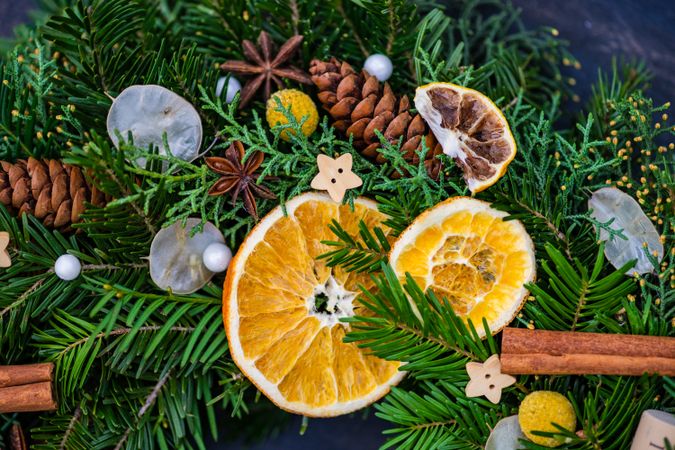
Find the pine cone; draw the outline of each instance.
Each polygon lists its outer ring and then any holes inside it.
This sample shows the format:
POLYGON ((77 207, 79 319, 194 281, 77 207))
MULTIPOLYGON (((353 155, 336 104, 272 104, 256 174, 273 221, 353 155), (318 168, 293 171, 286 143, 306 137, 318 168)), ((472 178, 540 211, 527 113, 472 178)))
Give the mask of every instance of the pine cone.
POLYGON ((87 182, 80 168, 62 163, 57 160, 38 160, 31 157, 27 160, 20 160, 13 164, 5 161, 0 161, 0 203, 19 216, 25 213, 33 215, 43 222, 45 226, 65 230, 69 230, 71 224, 78 222, 87 202, 97 206, 105 206, 107 199, 103 193, 87 182))
POLYGON ((388 83, 381 85, 377 78, 363 71, 359 74, 348 63, 332 58, 328 61, 312 60, 310 68, 312 80, 319 90, 318 98, 334 120, 333 127, 347 137, 354 136, 353 144, 363 155, 381 164, 387 160, 377 150, 382 146, 374 130, 379 130, 386 139, 393 144, 398 144, 402 140, 401 151, 405 159, 414 163, 418 163, 418 157, 415 153, 421 146, 424 138, 430 150, 425 157, 425 166, 432 177, 437 178, 442 165, 436 157, 442 150, 420 115, 410 113, 410 102, 407 96, 397 98, 388 83))

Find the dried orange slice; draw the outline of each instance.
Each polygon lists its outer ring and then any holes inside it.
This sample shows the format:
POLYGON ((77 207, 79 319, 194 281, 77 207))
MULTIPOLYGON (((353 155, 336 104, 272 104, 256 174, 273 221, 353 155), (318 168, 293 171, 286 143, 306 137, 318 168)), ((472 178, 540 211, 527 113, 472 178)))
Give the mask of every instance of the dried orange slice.
POLYGON ((349 328, 340 318, 370 313, 359 304, 358 285, 374 286, 369 276, 328 268, 317 256, 330 249, 320 241, 336 239, 327 226, 334 218, 353 236, 358 236, 358 224, 361 219, 369 226, 381 225, 386 216, 378 212, 375 203, 366 199, 356 199, 353 211, 348 205, 339 205, 323 194, 308 193, 299 196, 286 203, 287 217, 279 206, 269 213, 251 232, 239 249, 228 270, 223 293, 223 313, 231 354, 238 367, 268 398, 280 407, 294 413, 316 417, 328 417, 348 413, 368 405, 385 395, 405 374, 398 370, 401 363, 377 358, 352 343, 344 343, 343 339, 349 328))
POLYGON ((408 272, 424 290, 431 288, 439 297, 445 297, 459 316, 466 320, 470 319, 481 337, 485 336, 482 318, 486 319, 491 331, 494 335, 514 319, 528 294, 524 285, 534 280, 536 268, 533 243, 522 224, 517 220, 504 221, 505 213, 491 208, 488 203, 467 197, 453 197, 424 212, 403 232, 392 248, 390 255, 390 263, 398 277, 403 279, 408 272))
POLYGON ((501 111, 488 97, 477 91, 449 83, 433 83, 417 88, 414 102, 419 113, 429 125, 433 133, 441 145, 445 154, 449 155, 463 171, 465 180, 471 192, 480 192, 495 183, 505 172, 509 163, 515 158, 517 148, 507 121, 501 111))

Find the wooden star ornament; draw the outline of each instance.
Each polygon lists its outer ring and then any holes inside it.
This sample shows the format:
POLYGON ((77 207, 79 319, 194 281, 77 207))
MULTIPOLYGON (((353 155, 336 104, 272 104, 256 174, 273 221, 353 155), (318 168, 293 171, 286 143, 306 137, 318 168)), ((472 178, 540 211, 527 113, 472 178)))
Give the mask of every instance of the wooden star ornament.
POLYGON ((317 156, 317 164, 320 172, 315 176, 311 183, 311 188, 319 190, 326 190, 335 202, 341 203, 347 190, 361 186, 363 182, 357 175, 352 172, 352 166, 353 162, 351 154, 347 153, 335 159, 323 154, 317 156))
POLYGON ((499 403, 503 389, 515 383, 516 379, 512 376, 501 373, 501 363, 498 355, 494 354, 483 363, 470 362, 465 366, 470 378, 470 382, 466 385, 465 392, 468 397, 475 397, 484 396, 490 401, 495 404, 499 403))
POLYGON ((0 232, 0 268, 6 268, 11 266, 11 259, 7 250, 9 242, 9 232, 0 232))

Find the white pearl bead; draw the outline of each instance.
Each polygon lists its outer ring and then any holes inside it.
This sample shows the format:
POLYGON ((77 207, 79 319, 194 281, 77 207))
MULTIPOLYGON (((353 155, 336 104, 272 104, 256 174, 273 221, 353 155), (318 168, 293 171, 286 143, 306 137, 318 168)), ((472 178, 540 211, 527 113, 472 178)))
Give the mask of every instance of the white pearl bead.
POLYGON ((80 275, 81 269, 81 264, 79 260, 75 256, 68 254, 64 254, 57 259, 54 266, 54 271, 57 276, 61 279, 65 281, 71 281, 75 279, 80 275))
POLYGON ((224 244, 216 242, 209 245, 203 252, 203 262, 207 269, 216 273, 225 271, 229 265, 232 258, 232 252, 229 247, 224 244))
POLYGON ((390 78, 393 72, 393 63, 386 55, 380 54, 373 54, 367 58, 364 64, 364 69, 371 75, 375 76, 380 81, 385 81, 390 78))
POLYGON ((226 99, 225 99, 228 104, 232 102, 236 94, 241 90, 242 86, 240 82, 234 76, 230 75, 228 80, 228 77, 222 77, 218 79, 216 89, 216 94, 219 98, 225 86, 226 79, 228 82, 226 94, 226 99))

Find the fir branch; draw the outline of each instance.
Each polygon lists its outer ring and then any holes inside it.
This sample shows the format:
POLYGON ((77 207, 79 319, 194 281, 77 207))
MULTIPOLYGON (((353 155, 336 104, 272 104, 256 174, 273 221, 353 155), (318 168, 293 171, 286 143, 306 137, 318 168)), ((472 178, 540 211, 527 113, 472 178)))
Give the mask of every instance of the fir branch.
MULTIPOLYGON (((158 230, 154 224, 149 212, 138 200, 140 199, 139 190, 134 178, 127 170, 130 166, 125 162, 125 150, 133 154, 133 150, 129 151, 129 146, 123 143, 123 149, 118 152, 112 149, 109 143, 94 133, 90 143, 81 149, 75 147, 64 161, 88 169, 96 184, 101 191, 118 199, 107 206, 112 209, 118 204, 129 205, 141 220, 151 237, 155 236, 158 230)), ((135 147, 130 147, 139 153, 135 147)))
POLYGON ((414 328, 402 322, 399 322, 394 325, 403 331, 421 339, 425 339, 443 348, 447 351, 454 352, 460 355, 469 359, 475 359, 474 355, 466 351, 462 348, 447 341, 433 336, 426 335, 420 330, 414 328))
POLYGON ((370 52, 365 46, 363 41, 359 35, 358 31, 354 25, 354 23, 350 17, 346 14, 345 9, 343 4, 343 0, 337 0, 335 7, 341 16, 345 23, 349 26, 351 30, 351 34, 356 42, 361 52, 363 57, 369 56, 370 52))
POLYGON ((0 159, 12 161, 17 158, 32 155, 39 157, 45 155, 52 156, 56 153, 52 147, 58 147, 64 141, 60 135, 61 125, 59 118, 55 116, 50 97, 56 72, 56 64, 49 56, 50 48, 33 35, 31 45, 20 52, 18 48, 14 49, 9 61, 0 63, 0 78, 3 82, 0 86, 0 153, 0 159))
POLYGON ((413 221, 418 216, 426 209, 432 206, 426 203, 420 191, 406 191, 399 187, 395 194, 389 197, 377 196, 378 206, 378 210, 388 217, 382 224, 391 229, 391 235, 395 237, 399 236, 413 221))
POLYGON ((527 286, 537 302, 527 302, 525 309, 525 315, 532 318, 537 328, 577 331, 600 331, 603 322, 598 317, 612 316, 619 311, 626 296, 632 292, 635 287, 633 280, 627 279, 624 274, 634 263, 634 261, 604 277, 600 277, 605 266, 604 245, 600 245, 590 273, 578 259, 574 259, 574 266, 552 245, 546 244, 545 249, 550 259, 542 262, 542 267, 548 278, 549 291, 543 290, 543 281, 527 286))
POLYGON ((495 405, 488 402, 467 398, 462 388, 446 381, 422 382, 417 392, 395 387, 382 403, 376 405, 377 416, 394 424, 394 428, 384 431, 385 435, 391 436, 381 449, 393 448, 415 450, 421 449, 428 450, 439 448, 483 449, 485 439, 499 419, 508 415, 508 410, 505 406, 495 405))
POLYGON ((616 120, 615 107, 626 98, 646 88, 648 82, 651 77, 646 68, 644 62, 628 61, 622 61, 612 57, 611 70, 609 74, 599 70, 597 82, 592 87, 592 95, 587 105, 586 109, 598 119, 594 126, 594 132, 597 137, 602 138, 609 135, 612 120, 616 120))
POLYGON ((299 34, 298 24, 299 24, 300 19, 300 15, 297 0, 289 0, 289 6, 292 12, 291 17, 292 19, 293 31, 296 35, 299 34))
MULTIPOLYGON (((599 382, 586 394, 575 408, 579 415, 578 419, 584 434, 561 429, 555 433, 536 433, 543 436, 556 437, 565 440, 570 448, 582 448, 601 449, 606 448, 607 436, 616 436, 612 441, 614 448, 627 448, 634 434, 628 430, 634 430, 636 426, 642 411, 650 408, 654 401, 654 384, 649 385, 642 389, 638 387, 641 380, 628 377, 606 377, 605 383, 599 382)), ((524 448, 532 450, 542 448, 530 442, 524 442, 524 448)))
POLYGON ((115 2, 95 1, 90 4, 78 2, 66 9, 63 14, 52 17, 45 26, 42 32, 45 37, 61 49, 68 61, 60 69, 55 91, 61 94, 56 98, 67 99, 78 108, 78 119, 89 125, 100 123, 109 103, 105 93, 119 91, 119 87, 135 83, 129 83, 130 79, 147 70, 152 58, 147 58, 147 54, 139 56, 138 51, 145 53, 133 40, 142 30, 144 10, 140 2, 115 2), (130 56, 135 52, 135 61, 131 64, 130 56), (80 94, 74 96, 68 93, 80 94))
POLYGON ((391 54, 393 50, 393 45, 395 41, 397 34, 400 33, 401 28, 397 26, 398 24, 396 18, 395 4, 394 0, 388 0, 387 8, 387 12, 389 25, 389 30, 387 36, 387 40, 385 48, 386 50, 386 54, 391 54))
POLYGON ((86 264, 82 266, 82 272, 107 271, 119 270, 130 269, 148 269, 148 265, 147 261, 142 263, 116 264, 117 265, 109 264, 86 264))
POLYGON ((14 301, 0 311, 0 321, 4 315, 11 311, 11 310, 20 306, 37 290, 40 288, 45 281, 46 277, 41 277, 35 281, 35 282, 14 301))
POLYGON ((563 244, 565 253, 568 258, 572 258, 572 255, 570 251, 570 244, 565 234, 548 218, 540 212, 533 209, 519 200, 514 203, 537 219, 544 223, 545 225, 556 238, 563 244))
POLYGON ((262 17, 257 14, 250 14, 250 7, 246 2, 238 1, 218 1, 214 2, 191 4, 185 4, 180 16, 180 22, 185 31, 184 37, 188 40, 197 44, 197 49, 205 55, 219 59, 241 59, 240 39, 254 40, 260 31, 262 17), (248 20, 241 19, 248 16, 248 20))
MULTIPOLYGON (((476 89, 495 99, 514 99, 523 91, 526 103, 542 108, 562 93, 571 93, 561 74, 560 61, 574 62, 574 57, 566 50, 566 43, 557 39, 545 29, 526 30, 520 19, 518 10, 503 2, 488 0, 460 2, 460 7, 445 13, 453 20, 448 20, 433 10, 427 14, 428 24, 423 21, 415 47, 415 70, 420 84, 432 81, 448 81, 476 89), (484 14, 486 9, 490 9, 491 15, 484 14)), ((431 7, 437 6, 432 2, 431 7)))
POLYGON ((357 342, 360 347, 368 348, 377 356, 390 360, 406 361, 402 369, 410 372, 417 379, 466 379, 465 363, 472 360, 485 360, 492 352, 496 352, 496 347, 485 323, 480 324, 486 328, 488 339, 484 342, 479 339, 476 330, 470 321, 467 325, 454 313, 448 300, 439 300, 432 291, 424 293, 410 275, 406 275, 405 286, 401 284, 389 265, 381 264, 382 275, 372 277, 377 289, 369 291, 362 287, 362 296, 359 301, 375 316, 357 316, 343 320, 349 323, 352 330, 345 338, 345 342, 357 342))
MULTIPOLYGON (((70 351, 77 347, 85 344, 92 339, 96 340, 111 337, 125 335, 132 332, 139 333, 154 332, 162 330, 162 326, 157 325, 153 326, 144 326, 137 328, 128 328, 128 327, 116 329, 111 331, 101 332, 95 335, 84 337, 69 344, 55 356, 59 359, 67 354, 70 351)), ((169 331, 180 333, 189 333, 195 330, 193 327, 175 326, 169 328, 169 331)))
POLYGON ((69 436, 70 436, 74 429, 76 424, 80 420, 82 413, 81 407, 77 406, 70 421, 59 446, 59 450, 65 450, 67 445, 69 436))
MULTIPOLYGON (((169 370, 156 384, 146 399, 143 405, 137 413, 137 417, 139 422, 147 412, 149 408, 153 406, 160 392, 171 376, 171 371, 169 370)), ((115 447, 115 450, 121 450, 124 444, 128 438, 133 429, 132 427, 128 427, 115 447)))
POLYGON ((320 255, 316 259, 327 259, 326 264, 330 267, 340 266, 349 272, 373 272, 379 270, 382 263, 387 261, 389 252, 391 248, 386 235, 382 228, 375 226, 371 232, 363 220, 359 220, 358 229, 360 239, 352 237, 337 220, 333 219, 328 226, 339 241, 322 241, 321 243, 336 249, 320 255))

